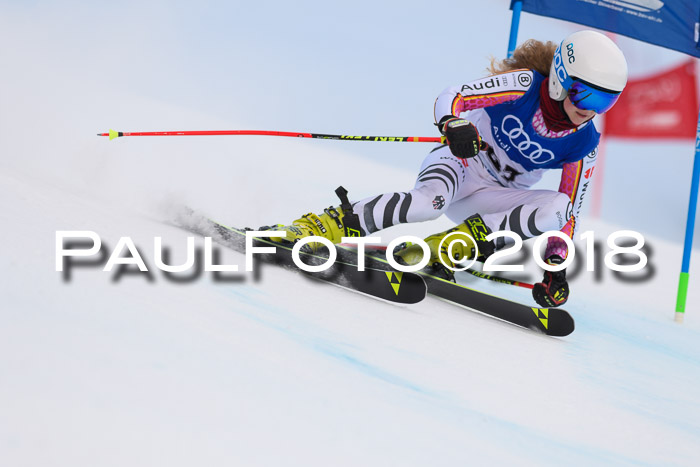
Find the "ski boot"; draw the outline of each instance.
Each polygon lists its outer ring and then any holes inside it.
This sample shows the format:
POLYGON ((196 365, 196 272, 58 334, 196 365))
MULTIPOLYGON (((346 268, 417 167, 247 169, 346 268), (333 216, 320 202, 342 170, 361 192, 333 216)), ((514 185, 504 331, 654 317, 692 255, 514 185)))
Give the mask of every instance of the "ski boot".
MULTIPOLYGON (((326 238, 334 244, 340 243, 343 237, 358 237, 362 235, 358 216, 354 213, 347 197, 347 190, 340 186, 335 192, 341 200, 341 205, 337 207, 329 207, 320 214, 308 213, 295 220, 289 225, 278 224, 274 226, 261 227, 261 230, 277 230, 286 232, 286 237, 270 238, 270 240, 283 243, 295 243, 305 237, 314 236, 326 238)), ((316 242, 311 242, 304 245, 303 250, 307 252, 314 253, 321 251, 325 248, 324 244, 316 242)))
MULTIPOLYGON (((486 236, 492 232, 485 224, 480 215, 476 214, 467 219, 462 223, 451 229, 430 236, 424 239, 430 249, 431 255, 427 267, 432 273, 449 280, 454 280, 454 272, 451 268, 456 268, 455 261, 474 258, 478 253, 479 259, 485 259, 495 251, 495 245, 493 241, 486 241, 486 236), (451 245, 451 252, 447 250, 451 245)), ((394 254, 399 260, 408 265, 414 265, 420 263, 423 259, 423 250, 420 245, 412 244, 394 254)))

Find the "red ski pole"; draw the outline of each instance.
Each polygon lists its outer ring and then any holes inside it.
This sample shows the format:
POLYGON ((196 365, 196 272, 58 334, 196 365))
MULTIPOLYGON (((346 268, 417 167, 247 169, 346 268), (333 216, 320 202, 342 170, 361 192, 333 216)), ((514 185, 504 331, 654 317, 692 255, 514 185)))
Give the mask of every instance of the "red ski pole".
POLYGON ((445 137, 390 136, 361 136, 339 135, 296 132, 267 131, 253 130, 215 130, 193 131, 162 131, 140 132, 120 132, 110 129, 107 133, 99 133, 98 136, 108 136, 110 140, 120 137, 133 136, 217 136, 240 135, 267 136, 277 136, 337 140, 360 141, 412 142, 420 142, 441 143, 445 143, 445 137))

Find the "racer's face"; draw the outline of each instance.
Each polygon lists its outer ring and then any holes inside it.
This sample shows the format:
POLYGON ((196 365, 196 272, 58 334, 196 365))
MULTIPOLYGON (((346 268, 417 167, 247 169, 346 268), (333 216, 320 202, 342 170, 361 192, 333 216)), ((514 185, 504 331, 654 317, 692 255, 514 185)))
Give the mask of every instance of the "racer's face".
POLYGON ((574 106, 569 97, 567 96, 563 102, 564 110, 572 123, 578 126, 591 119, 596 115, 595 111, 591 110, 583 110, 578 108, 574 106))

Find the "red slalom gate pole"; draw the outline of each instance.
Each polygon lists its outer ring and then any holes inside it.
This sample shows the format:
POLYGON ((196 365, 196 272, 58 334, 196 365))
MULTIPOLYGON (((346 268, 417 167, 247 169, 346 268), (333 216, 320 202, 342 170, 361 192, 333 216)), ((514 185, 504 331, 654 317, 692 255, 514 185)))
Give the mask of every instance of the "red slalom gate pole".
POLYGON ((112 140, 120 137, 133 136, 228 136, 232 135, 265 136, 278 136, 334 140, 361 141, 407 142, 445 143, 445 137, 390 136, 357 136, 324 134, 297 132, 266 131, 262 130, 215 130, 193 131, 161 131, 139 132, 120 132, 111 129, 107 133, 98 133, 98 136, 107 136, 112 140))

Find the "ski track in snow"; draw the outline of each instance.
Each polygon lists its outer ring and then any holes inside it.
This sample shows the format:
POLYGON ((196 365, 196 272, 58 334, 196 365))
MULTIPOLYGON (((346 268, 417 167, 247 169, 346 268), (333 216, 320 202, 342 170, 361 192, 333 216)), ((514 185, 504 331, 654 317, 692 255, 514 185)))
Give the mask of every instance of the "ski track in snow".
MULTIPOLYGON (((158 221, 150 203, 168 190, 153 185, 144 195, 66 183, 61 177, 32 175, 8 169, 0 177, 5 194, 0 207, 20 228, 3 231, 3 244, 15 246, 3 254, 3 323, 0 397, 13 403, 4 409, 7 424, 0 426, 3 464, 11 465, 24 458, 30 466, 60 459, 59 464, 92 465, 119 437, 126 448, 114 454, 113 464, 143 464, 156 459, 183 466, 207 449, 203 459, 216 463, 240 461, 248 465, 388 465, 451 465, 469 463, 536 465, 693 465, 698 460, 700 400, 700 332, 691 305, 685 325, 674 324, 664 291, 674 286, 665 270, 674 268, 679 246, 659 244, 654 253, 660 272, 651 283, 633 286, 579 281, 567 308, 576 318, 577 330, 565 339, 548 338, 432 299, 407 307, 382 303, 268 265, 261 268, 259 281, 248 276, 227 284, 204 277, 184 285, 170 284, 155 270, 150 283, 139 275, 123 275, 117 284, 98 268, 75 270, 69 284, 54 269, 54 230, 95 229, 111 249, 119 236, 130 235, 151 267, 154 235, 173 248, 173 265, 184 260, 182 248, 187 233, 158 221), (38 441, 45 449, 26 451, 38 441)), ((246 204, 219 203, 214 209, 223 222, 264 223, 246 204)), ((528 292, 472 279, 478 288, 525 301, 528 292)), ((244 264, 241 254, 223 251, 225 263, 244 264)), ((379 188, 382 170, 379 166, 365 190, 379 188)), ((438 224, 417 226, 420 235, 442 227, 438 224)), ((312 198, 326 187, 309 185, 307 195, 312 198)), ((228 191, 231 197, 247 185, 237 184, 228 191)), ((181 200, 202 202, 191 192, 181 200)), ((312 151, 296 157, 318 157, 312 151)))

